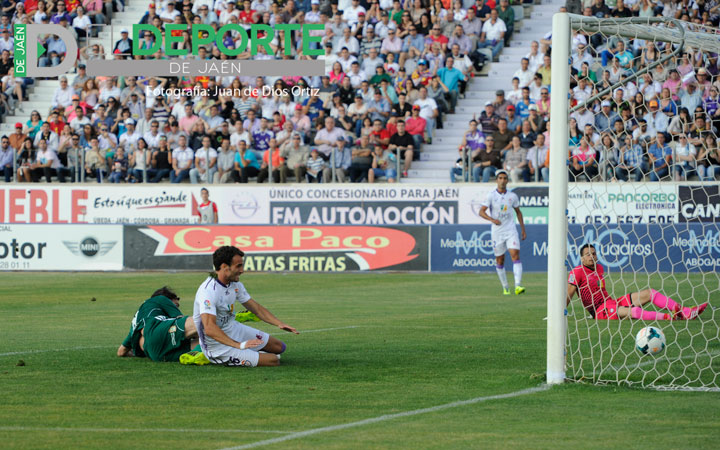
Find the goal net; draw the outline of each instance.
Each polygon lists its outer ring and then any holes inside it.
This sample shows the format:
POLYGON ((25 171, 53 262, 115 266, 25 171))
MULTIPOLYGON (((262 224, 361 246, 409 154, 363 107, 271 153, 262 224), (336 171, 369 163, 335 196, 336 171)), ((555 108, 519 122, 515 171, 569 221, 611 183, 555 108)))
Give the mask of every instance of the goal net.
POLYGON ((691 23, 659 18, 600 19, 559 13, 555 18, 552 39, 552 81, 548 311, 548 382, 570 381, 620 384, 659 389, 720 390, 720 281, 720 154, 717 147, 720 134, 720 75, 717 71, 720 36, 717 30, 691 23), (602 284, 616 305, 580 301, 581 283, 572 268, 583 266, 579 249, 586 244, 593 245, 605 276, 602 282, 597 269, 586 271, 586 283, 602 284), (666 337, 666 349, 654 357, 636 350, 635 337, 639 330, 649 325, 660 328, 666 337), (565 310, 565 299, 569 280, 580 288, 565 310), (646 291, 625 308, 618 308, 626 294, 646 291), (710 305, 693 320, 670 320, 694 316, 706 301, 710 305), (617 314, 621 320, 603 320, 617 314))

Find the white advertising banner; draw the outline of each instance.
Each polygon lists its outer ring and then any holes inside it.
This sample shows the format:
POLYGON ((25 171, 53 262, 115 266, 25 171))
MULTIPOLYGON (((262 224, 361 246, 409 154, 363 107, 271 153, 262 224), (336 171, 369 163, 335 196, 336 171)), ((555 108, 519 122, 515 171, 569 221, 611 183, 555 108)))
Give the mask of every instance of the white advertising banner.
POLYGON ((201 202, 199 194, 201 187, 168 185, 154 186, 128 184, 119 186, 102 185, 94 186, 61 186, 53 187, 38 185, 3 186, 0 190, 0 223, 92 223, 115 224, 158 224, 193 223, 198 220, 197 205, 201 202))
POLYGON ((490 222, 482 218, 479 214, 482 203, 490 192, 497 188, 493 182, 486 184, 480 184, 464 185, 460 191, 458 202, 458 224, 488 224, 490 222))
POLYGON ((673 223, 678 221, 678 188, 677 184, 655 183, 618 183, 608 184, 570 183, 568 197, 568 222, 581 224, 594 223, 673 223))
POLYGON ((75 271, 118 271, 123 269, 123 227, 119 225, 30 225, 2 224, 0 228, 0 271, 11 271, 18 270, 25 271, 48 270, 75 271))

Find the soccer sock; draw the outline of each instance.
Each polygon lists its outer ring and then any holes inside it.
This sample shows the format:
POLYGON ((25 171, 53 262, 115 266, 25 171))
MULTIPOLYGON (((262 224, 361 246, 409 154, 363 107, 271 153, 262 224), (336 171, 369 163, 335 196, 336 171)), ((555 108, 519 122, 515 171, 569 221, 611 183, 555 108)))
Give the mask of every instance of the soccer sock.
POLYGON ((496 270, 499 278, 504 289, 509 289, 507 278, 504 266, 502 266, 496 265, 496 270))
POLYGON ((652 320, 669 320, 670 316, 669 314, 652 311, 646 311, 639 307, 631 307, 631 316, 633 319, 652 320))
POLYGON ((513 271, 514 275, 515 285, 517 287, 522 285, 521 281, 522 279, 522 264, 520 260, 516 260, 518 261, 513 261, 513 271))
POLYGON ((282 344, 282 348, 280 352, 279 353, 279 354, 283 353, 286 349, 286 345, 283 341, 282 344))
POLYGON ((654 305, 660 308, 665 309, 672 312, 678 311, 682 308, 679 304, 670 298, 659 292, 657 290, 651 289, 651 298, 654 305))

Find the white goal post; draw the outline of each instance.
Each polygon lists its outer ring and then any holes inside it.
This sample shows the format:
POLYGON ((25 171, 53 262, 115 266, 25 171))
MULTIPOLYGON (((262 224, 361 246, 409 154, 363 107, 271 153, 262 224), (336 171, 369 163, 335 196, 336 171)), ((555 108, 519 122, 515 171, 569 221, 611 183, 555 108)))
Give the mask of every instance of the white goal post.
MULTIPOLYGON (((658 65, 677 57, 686 47, 720 53, 720 37, 714 32, 698 32, 691 24, 677 20, 659 17, 649 18, 615 18, 601 19, 565 13, 556 13, 553 18, 551 66, 551 110, 549 128, 549 169, 550 173, 549 194, 547 301, 547 345, 546 378, 548 384, 563 383, 567 378, 566 339, 568 335, 568 309, 566 309, 568 245, 569 236, 568 215, 573 212, 568 210, 569 183, 568 178, 569 126, 570 114, 588 105, 592 105, 623 84, 617 83, 592 95, 571 109, 568 91, 571 83, 572 29, 579 29, 586 32, 631 39, 639 39, 666 44, 670 50, 653 63, 639 69, 624 81, 633 80, 652 70, 658 65)), ((701 389, 717 390, 720 378, 717 372, 720 352, 706 346, 704 350, 709 359, 709 370, 717 374, 709 383, 701 383, 701 389)), ((712 286, 704 288, 703 294, 715 296, 720 292, 720 279, 716 273, 709 281, 712 286)), ((670 281, 688 282, 687 275, 672 272, 670 281)), ((670 388, 684 387, 685 381, 671 377, 670 388)), ((618 337, 630 339, 626 329, 611 331, 618 337)), ((639 385, 663 388, 663 383, 646 382, 644 378, 639 385)), ((603 168, 604 190, 613 182, 605 180, 605 173, 603 168)), ((638 234, 633 231, 632 236, 647 238, 647 234, 638 234)), ((601 325, 604 334, 610 326, 601 325)), ((672 178, 675 168, 671 166, 669 172, 672 178)), ((612 369, 613 354, 608 363, 612 369)), ((619 355, 624 357, 624 363, 628 361, 627 355, 619 355)), ((717 341, 719 335, 712 337, 713 341, 717 341)), ((715 238, 720 242, 720 232, 715 238)), ((610 334, 611 343, 614 337, 610 334)))

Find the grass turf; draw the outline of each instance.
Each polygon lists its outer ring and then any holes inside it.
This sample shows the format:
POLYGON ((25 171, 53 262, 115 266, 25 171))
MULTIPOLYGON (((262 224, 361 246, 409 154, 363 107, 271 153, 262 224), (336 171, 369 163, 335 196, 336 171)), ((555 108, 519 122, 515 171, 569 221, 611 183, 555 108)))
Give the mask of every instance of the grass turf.
MULTIPOLYGON (((281 367, 257 369, 189 366, 114 356, 137 307, 156 288, 168 283, 181 295, 181 310, 191 315, 195 290, 205 274, 128 273, 106 274, 5 274, 0 289, 0 314, 3 318, 0 358, 1 403, 0 438, 4 448, 221 448, 281 437, 292 433, 475 398, 513 392, 541 385, 545 367, 545 276, 526 274, 527 295, 502 297, 495 275, 451 274, 331 274, 291 275, 246 274, 241 278, 253 297, 303 334, 295 337, 264 324, 251 324, 283 338, 288 345, 281 367)), ((268 446, 272 448, 485 448, 530 447, 582 448, 623 446, 665 448, 714 448, 720 431, 719 393, 663 392, 622 387, 570 384, 525 396, 479 403, 303 437, 268 446)), ((715 330, 712 350, 717 348, 717 323, 713 315, 677 332, 677 339, 694 330, 715 330)), ((639 325, 624 321, 619 328, 595 331, 604 342, 637 331, 639 325)), ((631 336, 623 342, 627 361, 636 361, 631 336)), ((709 362, 715 373, 720 372, 718 357, 709 362)), ((611 357, 602 355, 604 365, 617 362, 611 357)))

